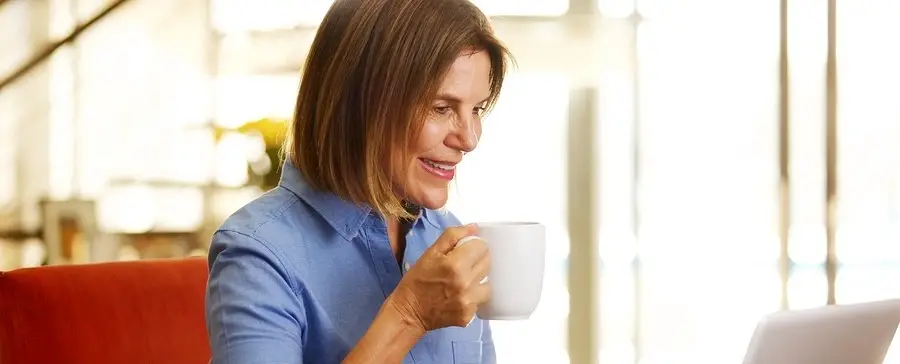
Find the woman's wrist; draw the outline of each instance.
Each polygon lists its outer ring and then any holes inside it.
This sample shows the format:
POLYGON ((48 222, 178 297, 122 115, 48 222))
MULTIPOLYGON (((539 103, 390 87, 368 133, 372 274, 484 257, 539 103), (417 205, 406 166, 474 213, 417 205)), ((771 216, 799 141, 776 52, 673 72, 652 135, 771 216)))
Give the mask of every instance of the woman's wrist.
POLYGON ((394 317, 407 326, 415 333, 421 332, 423 336, 427 330, 424 324, 416 313, 415 304, 416 302, 414 294, 401 285, 388 297, 382 307, 382 311, 392 311, 385 314, 390 317, 394 317))
POLYGON ((426 331, 419 321, 414 319, 399 305, 394 301, 389 298, 385 303, 376 318, 376 321, 383 320, 385 325, 395 326, 403 336, 407 336, 411 339, 418 341, 421 337, 425 335, 426 331))

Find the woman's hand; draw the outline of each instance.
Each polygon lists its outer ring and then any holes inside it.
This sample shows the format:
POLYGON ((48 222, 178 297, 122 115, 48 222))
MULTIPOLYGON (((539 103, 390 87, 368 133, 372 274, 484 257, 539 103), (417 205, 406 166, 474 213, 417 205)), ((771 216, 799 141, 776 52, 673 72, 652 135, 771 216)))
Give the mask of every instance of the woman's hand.
POLYGON ((426 331, 452 326, 464 327, 470 323, 474 316, 478 306, 489 299, 491 292, 489 283, 482 283, 489 270, 491 262, 486 244, 481 239, 472 239, 461 245, 456 244, 463 238, 477 235, 477 228, 474 224, 460 227, 448 228, 404 276, 396 289, 388 299, 387 303, 393 307, 407 323, 426 331))
POLYGON ((418 260, 402 279, 394 292, 390 295, 366 333, 344 359, 343 364, 374 363, 399 363, 422 336, 428 331, 450 326, 465 326, 473 319, 478 305, 487 301, 490 296, 490 286, 482 281, 489 271, 490 259, 487 246, 481 239, 472 239, 461 245, 456 246, 460 239, 477 235, 477 227, 472 225, 447 229, 438 239, 418 260))

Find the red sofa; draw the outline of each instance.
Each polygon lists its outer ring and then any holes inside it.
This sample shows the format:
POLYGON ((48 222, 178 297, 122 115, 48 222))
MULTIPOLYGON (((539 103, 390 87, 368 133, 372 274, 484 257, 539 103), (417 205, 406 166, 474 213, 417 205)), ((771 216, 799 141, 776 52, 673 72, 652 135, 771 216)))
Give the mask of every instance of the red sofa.
POLYGON ((210 356, 204 319, 204 292, 208 274, 206 260, 197 258, 171 260, 154 260, 29 268, 0 273, 0 364, 191 364, 208 363, 210 356))

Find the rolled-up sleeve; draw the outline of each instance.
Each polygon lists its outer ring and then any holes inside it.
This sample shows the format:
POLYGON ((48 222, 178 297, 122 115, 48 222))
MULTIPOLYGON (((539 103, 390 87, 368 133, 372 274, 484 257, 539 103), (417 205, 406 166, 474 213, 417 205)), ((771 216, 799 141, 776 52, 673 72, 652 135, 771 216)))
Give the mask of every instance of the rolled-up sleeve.
POLYGON ((298 283, 291 279, 278 255, 266 244, 250 236, 235 231, 218 231, 213 238, 209 258, 210 273, 206 297, 206 318, 212 353, 211 364, 301 364, 303 360, 303 332, 306 324, 303 303, 298 297, 298 283))

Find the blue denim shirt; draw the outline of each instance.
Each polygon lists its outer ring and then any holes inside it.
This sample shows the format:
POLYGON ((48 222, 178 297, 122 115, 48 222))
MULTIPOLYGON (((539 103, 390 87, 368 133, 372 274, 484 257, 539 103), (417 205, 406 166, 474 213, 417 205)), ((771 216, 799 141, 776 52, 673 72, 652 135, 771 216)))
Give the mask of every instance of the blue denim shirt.
MULTIPOLYGON (((312 191, 296 168, 286 162, 279 186, 253 201, 228 218, 214 235, 209 255, 210 274, 206 300, 206 316, 214 364, 264 364, 339 363, 366 332, 386 298, 397 286, 402 276, 447 227, 461 224, 452 214, 426 210, 421 213, 408 235, 403 264, 398 263, 390 246, 384 221, 368 208, 348 203, 332 194, 312 191)), ((467 364, 496 362, 489 323, 477 319, 465 328, 453 327, 428 332, 407 355, 403 363, 467 364)))

